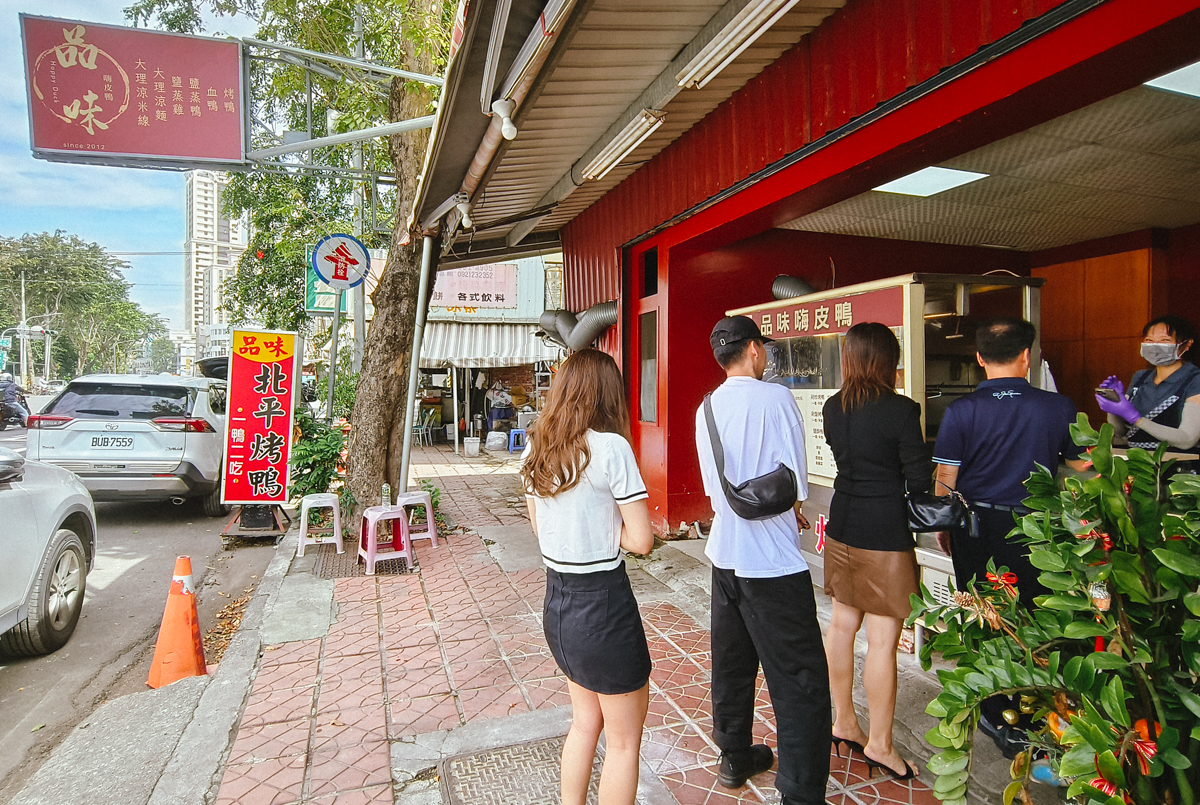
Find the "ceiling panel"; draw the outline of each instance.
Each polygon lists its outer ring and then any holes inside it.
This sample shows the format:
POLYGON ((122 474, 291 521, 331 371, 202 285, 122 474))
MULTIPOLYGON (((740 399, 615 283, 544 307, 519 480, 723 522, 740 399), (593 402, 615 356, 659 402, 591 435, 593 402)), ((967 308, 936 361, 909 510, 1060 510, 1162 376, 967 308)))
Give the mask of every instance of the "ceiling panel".
POLYGON ((995 245, 1027 250, 1045 249, 1151 227, 1175 228, 1200 222, 1200 99, 1145 87, 1139 87, 944 162, 940 166, 990 174, 985 178, 925 199, 872 191, 784 224, 783 228, 966 245, 995 245))

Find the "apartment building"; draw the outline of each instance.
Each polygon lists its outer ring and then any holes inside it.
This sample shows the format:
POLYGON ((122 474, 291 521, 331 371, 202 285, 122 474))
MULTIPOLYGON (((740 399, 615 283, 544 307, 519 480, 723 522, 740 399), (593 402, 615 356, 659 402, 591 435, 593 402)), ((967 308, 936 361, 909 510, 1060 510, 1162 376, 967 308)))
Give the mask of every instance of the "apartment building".
POLYGON ((213 171, 195 170, 187 172, 185 193, 186 199, 185 226, 185 286, 184 313, 186 330, 194 336, 203 325, 226 325, 228 315, 221 310, 221 284, 233 271, 248 244, 248 228, 243 221, 227 218, 221 214, 221 197, 228 178, 225 174, 213 171))

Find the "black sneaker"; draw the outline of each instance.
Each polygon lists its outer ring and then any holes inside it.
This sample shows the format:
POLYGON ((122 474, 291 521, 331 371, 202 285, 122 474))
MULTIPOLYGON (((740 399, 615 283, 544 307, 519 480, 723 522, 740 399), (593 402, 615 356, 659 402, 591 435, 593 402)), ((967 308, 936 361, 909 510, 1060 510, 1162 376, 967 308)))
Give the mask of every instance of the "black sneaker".
POLYGON ((981 717, 979 723, 979 729, 991 738, 997 747, 1007 759, 1012 760, 1021 752, 1025 750, 1029 744, 1025 731, 1006 724, 995 725, 985 717, 981 717))
POLYGON ((718 773, 718 782, 724 787, 732 789, 742 787, 750 777, 770 769, 774 763, 774 755, 771 749, 763 743, 744 750, 733 752, 721 752, 718 773))

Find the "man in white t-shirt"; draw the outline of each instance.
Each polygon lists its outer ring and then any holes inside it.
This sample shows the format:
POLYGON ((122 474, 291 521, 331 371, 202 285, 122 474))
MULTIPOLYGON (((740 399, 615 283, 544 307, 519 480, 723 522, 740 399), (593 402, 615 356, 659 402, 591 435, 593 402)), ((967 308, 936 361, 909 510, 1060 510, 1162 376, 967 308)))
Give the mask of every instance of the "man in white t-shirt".
POLYGON ((735 486, 776 469, 782 463, 795 473, 798 496, 797 508, 763 520, 746 520, 735 514, 724 497, 703 405, 696 412, 696 441, 703 482, 715 514, 706 552, 713 565, 711 625, 714 739, 721 750, 718 778, 723 787, 738 788, 750 777, 772 768, 774 757, 767 745, 753 745, 755 690, 760 662, 775 711, 779 760, 775 785, 783 797, 781 805, 817 805, 824 803, 829 767, 831 712, 828 673, 811 577, 799 546, 799 527, 807 527, 799 508, 808 493, 803 420, 788 388, 763 381, 767 342, 752 319, 741 316, 722 319, 713 329, 709 343, 728 378, 711 395, 713 414, 723 448, 726 479, 735 486))

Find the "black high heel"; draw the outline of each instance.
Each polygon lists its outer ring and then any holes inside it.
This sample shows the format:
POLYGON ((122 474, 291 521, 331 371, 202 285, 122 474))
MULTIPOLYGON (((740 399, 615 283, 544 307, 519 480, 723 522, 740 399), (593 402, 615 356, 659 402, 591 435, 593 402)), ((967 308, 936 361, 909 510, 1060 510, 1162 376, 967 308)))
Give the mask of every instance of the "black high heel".
POLYGON ((877 770, 884 770, 889 776, 898 781, 905 781, 914 779, 918 770, 906 760, 901 759, 905 765, 906 771, 902 776, 889 766, 877 761, 867 758, 867 762, 869 769, 872 773, 877 770))
POLYGON ((865 756, 863 745, 855 741, 839 737, 835 735, 831 735, 831 747, 840 759, 841 755, 841 744, 845 744, 850 751, 856 751, 865 756))

